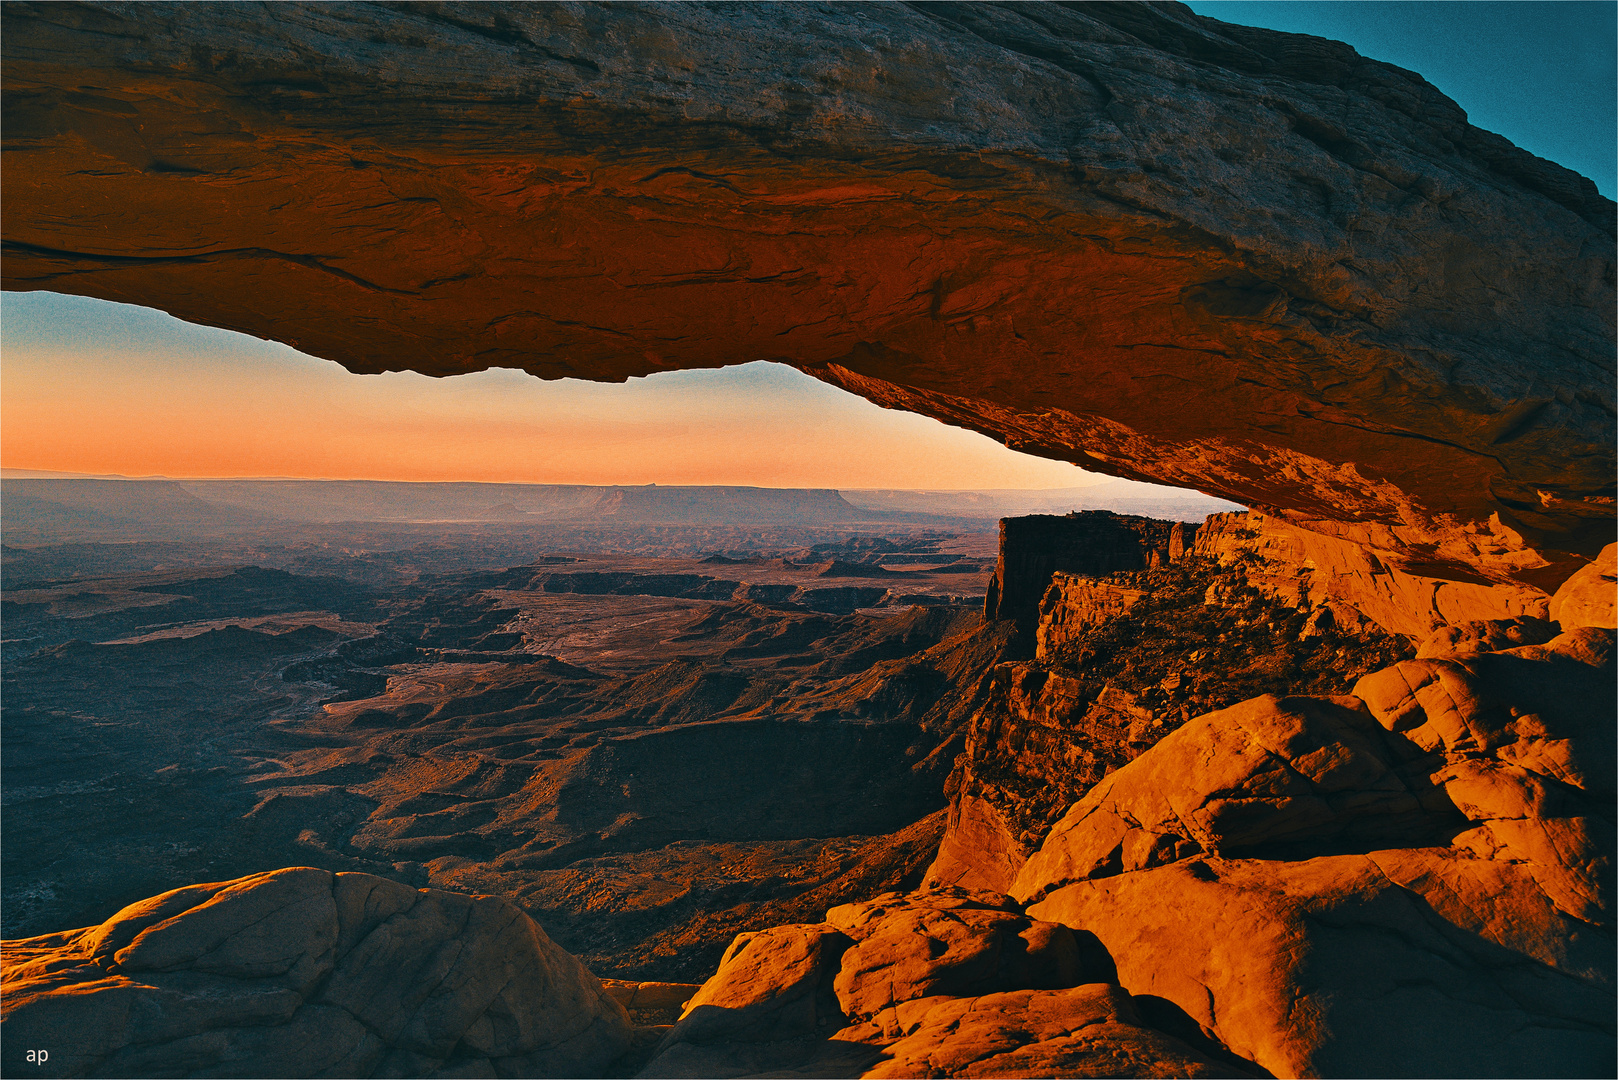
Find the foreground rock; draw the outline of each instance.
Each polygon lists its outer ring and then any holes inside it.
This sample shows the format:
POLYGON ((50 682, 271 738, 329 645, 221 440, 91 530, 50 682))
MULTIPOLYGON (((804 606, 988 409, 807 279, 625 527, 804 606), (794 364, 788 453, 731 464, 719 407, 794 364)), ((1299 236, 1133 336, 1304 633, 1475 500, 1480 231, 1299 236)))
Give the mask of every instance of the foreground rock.
POLYGON ((884 1077, 939 1076, 1251 1076, 1193 1027, 1189 1033, 1200 1049, 1146 1023, 1128 992, 1111 982, 1112 968, 1093 952, 1087 957, 1071 929, 1028 918, 1006 895, 947 888, 884 896, 831 910, 825 924, 783 927, 738 937, 712 979, 699 990, 641 1075, 647 1077, 728 1077, 754 1074, 884 1077))
MULTIPOLYGON (((1348 545, 1286 526, 1283 538, 1262 515, 1215 515, 1187 549, 1185 528, 1170 537, 1168 564, 1145 569, 1151 551, 1140 551, 1139 569, 1101 577, 1044 569, 1048 585, 1039 607, 1033 661, 1003 663, 994 670, 982 706, 973 714, 947 785, 952 799, 945 836, 925 879, 930 882, 1005 891, 1060 816, 1114 772, 1194 718, 1256 698, 1346 695, 1359 676, 1417 654, 1411 642, 1348 608, 1340 618, 1316 590, 1314 572, 1282 540, 1300 535, 1345 550, 1348 545), (1203 550, 1203 532, 1213 532, 1215 542, 1203 550)), ((1523 618, 1447 628, 1433 636, 1432 649, 1544 643, 1557 629, 1544 619, 1523 618)), ((1085 515, 1038 519, 1045 537, 1064 524, 1077 540, 1095 533, 1085 515)), ((1008 520, 1001 539, 1008 548, 1022 533, 1008 520)), ((1009 566, 1027 562, 1012 551, 1001 562, 1009 566)), ((1193 772, 1204 769, 1201 756, 1183 766, 1193 772)), ((1391 751, 1364 746, 1380 762, 1391 751)), ((1418 790, 1432 787, 1424 775, 1413 780, 1418 790)), ((1368 803, 1351 811, 1362 818, 1372 811, 1368 803)), ((1208 745, 1188 753, 1215 754, 1208 745)), ((1397 842, 1414 842, 1408 831, 1397 842)))
POLYGON ((212 5, 103 3, 6 5, 4 35, 8 138, 5 286, 101 296, 287 342, 363 372, 405 367, 437 375, 511 365, 545 376, 608 379, 751 359, 782 360, 886 406, 917 411, 1104 472, 1183 485, 1287 512, 1313 530, 1355 523, 1413 572, 1526 583, 1549 592, 1610 540, 1613 478, 1614 208, 1587 180, 1480 130, 1423 78, 1321 39, 1224 24, 1170 3, 1086 6, 838 5, 778 9, 689 5, 212 5))
POLYGON ((1545 643, 1479 652, 1490 631, 1464 642, 1465 652, 1404 662, 1360 679, 1351 698, 1262 698, 1194 720, 1106 779, 1070 810, 1020 872, 1012 890, 1033 916, 1093 933, 1116 963, 1122 986, 1172 1002, 1231 1050, 1278 1075, 1609 1076, 1615 1067, 1613 925, 1613 632, 1586 627, 1545 643))
POLYGON ((630 1024, 624 1009, 576 959, 556 947, 528 917, 506 900, 412 888, 372 875, 292 868, 221 883, 190 886, 130 906, 97 927, 5 943, 4 1028, 6 1075, 127 1077, 140 1075, 341 1076, 422 1076, 449 1068, 460 1075, 597 1076, 629 1047, 630 1024), (43 1049, 50 1055, 39 1067, 24 1061, 26 1051, 43 1049))

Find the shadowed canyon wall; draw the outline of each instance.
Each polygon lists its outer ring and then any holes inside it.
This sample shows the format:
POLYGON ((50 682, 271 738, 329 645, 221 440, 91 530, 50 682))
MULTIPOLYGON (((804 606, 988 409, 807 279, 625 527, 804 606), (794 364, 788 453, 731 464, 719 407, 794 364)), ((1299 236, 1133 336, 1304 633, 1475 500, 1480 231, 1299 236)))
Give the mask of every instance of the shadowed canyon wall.
POLYGON ((1176 5, 338 5, 14 4, 5 5, 5 288, 55 290, 159 307, 183 318, 276 339, 362 372, 409 368, 438 376, 505 365, 546 377, 605 379, 755 360, 783 361, 875 401, 982 431, 1014 447, 1117 475, 1197 487, 1371 548, 1408 573, 1553 590, 1611 539, 1613 504, 1614 205, 1587 180, 1480 130, 1422 78, 1329 41, 1218 23, 1176 5))

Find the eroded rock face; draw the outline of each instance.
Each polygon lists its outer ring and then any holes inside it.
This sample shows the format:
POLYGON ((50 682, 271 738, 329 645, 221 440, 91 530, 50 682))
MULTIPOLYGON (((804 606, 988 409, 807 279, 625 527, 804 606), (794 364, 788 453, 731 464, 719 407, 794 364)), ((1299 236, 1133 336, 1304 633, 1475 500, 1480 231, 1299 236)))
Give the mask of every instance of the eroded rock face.
POLYGON ((1072 640, 1083 630, 1125 615, 1145 594, 1142 590, 1125 587, 1076 574, 1056 573, 1040 604, 1040 617, 1036 630, 1036 658, 1043 659, 1072 640))
POLYGON ((1293 845, 1327 843, 1365 850, 1401 842, 1446 842, 1464 827, 1464 819, 1426 777, 1435 765, 1417 751, 1402 755, 1357 699, 1277 698, 1268 695, 1200 718, 1174 732, 1132 763, 1101 782, 1067 812, 1019 874, 1011 890, 1026 900, 1074 881, 1142 870, 1205 853, 1225 855, 1257 850, 1272 855, 1293 845))
MULTIPOLYGON (((1446 849, 1408 849, 1292 862, 1204 859, 1070 885, 1030 907, 1032 915, 1086 928, 1098 936, 1118 962, 1118 980, 1134 993, 1170 999, 1235 1051, 1278 1076, 1408 1075, 1437 1076, 1609 1075, 1614 1064, 1611 991, 1598 983, 1549 966, 1534 945, 1576 940, 1582 931, 1545 903, 1527 874, 1512 864, 1458 857, 1446 849)), ((1603 952, 1610 972, 1611 937, 1595 941, 1586 959, 1603 952)))
MULTIPOLYGON (((1201 724, 1198 718, 1266 694, 1274 698, 1347 694, 1359 676, 1415 654, 1406 641, 1385 633, 1351 608, 1339 620, 1325 602, 1309 608, 1312 570, 1296 560, 1258 558, 1245 546, 1224 564, 1181 548, 1181 557, 1167 566, 1099 579, 1057 572, 1041 606, 1035 661, 996 666, 981 706, 973 715, 946 788, 952 800, 944 837, 926 881, 1006 891, 1056 821, 1115 771, 1184 725, 1201 724)), ((1541 619, 1523 619, 1450 628, 1432 637, 1432 648, 1492 647, 1550 640, 1557 628, 1541 619)), ((1200 746, 1182 766, 1197 773, 1210 746, 1200 746)), ((1215 520, 1216 532, 1233 533, 1227 522, 1215 520)))
POLYGON ((772 1075, 895 1077, 922 1076, 1246 1076, 1241 1063, 1191 1027, 1184 1032, 1196 1047, 1142 1019, 1145 1011, 1173 1022, 1173 1011, 1139 1009, 1130 994, 1112 981, 1113 969, 1103 956, 1085 955, 1068 927, 1029 918, 1003 893, 947 888, 892 894, 830 910, 824 925, 783 927, 737 937, 714 976, 699 990, 641 1075, 646 1077, 772 1075))
POLYGON ((4 1020, 6 1071, 47 1076, 223 1075, 310 1076, 425 1075, 446 1067, 501 1075, 574 1076, 598 1074, 629 1047, 629 1021, 624 1009, 577 960, 554 945, 527 916, 505 899, 412 888, 371 875, 295 867, 221 883, 190 886, 132 905, 96 927, 5 943, 4 1020), (43 1066, 23 1065, 24 1051, 43 1047, 51 1054, 43 1066))
MULTIPOLYGON (((1351 629, 1368 625, 1419 641, 1443 627, 1471 622, 1547 616, 1550 598, 1538 587, 1494 584, 1482 579, 1460 580, 1399 556, 1397 541, 1380 528, 1317 524, 1309 529, 1265 513, 1211 514, 1196 536, 1192 552, 1227 566, 1241 566, 1246 583, 1295 607, 1328 611, 1336 625, 1351 629)), ((1583 581, 1594 571, 1586 566, 1583 581)))
POLYGON ((1013 620, 1028 634, 1042 620, 1044 599, 1056 573, 1067 572, 1093 577, 1159 565, 1168 559, 1170 522, 1103 511, 1087 511, 1062 516, 1032 515, 1001 519, 998 561, 985 596, 986 619, 1013 620))
POLYGON ((508 365, 546 376, 605 379, 751 360, 782 360, 875 401, 984 431, 1017 448, 1279 509, 1310 529, 1372 528, 1390 558, 1446 574, 1554 588, 1611 539, 1613 479, 1614 207, 1586 180, 1480 130, 1420 76, 1361 57, 1342 43, 1216 23, 1176 5, 890 5, 772 8, 639 5, 208 6, 103 2, 6 6, 6 288, 45 288, 152 305, 191 319, 281 340, 363 372, 405 367, 438 375, 508 365))
POLYGON ((1349 698, 1258 699, 1194 720, 1107 778, 1069 812, 1022 869, 1010 892, 1030 903, 1028 914, 1093 933, 1117 963, 1119 981, 1132 992, 1171 1000, 1234 1052, 1280 1075, 1605 1075, 1613 1069, 1613 631, 1586 627, 1544 643, 1479 652, 1488 632, 1458 642, 1466 651, 1406 661, 1360 679, 1349 698))
POLYGON ((1618 628, 1618 613, 1614 613, 1618 597, 1618 544, 1608 544, 1594 561, 1574 574, 1556 592, 1549 603, 1549 616, 1567 630, 1588 626, 1618 628))

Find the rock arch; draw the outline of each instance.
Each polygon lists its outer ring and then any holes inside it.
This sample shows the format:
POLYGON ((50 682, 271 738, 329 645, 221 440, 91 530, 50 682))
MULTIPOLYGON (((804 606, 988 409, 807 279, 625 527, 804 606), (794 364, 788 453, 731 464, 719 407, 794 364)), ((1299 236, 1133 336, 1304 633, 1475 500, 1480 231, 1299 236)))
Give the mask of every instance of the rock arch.
POLYGON ((1415 574, 1552 589, 1612 538, 1614 502, 1614 206, 1587 180, 1480 130, 1419 75, 1361 57, 1342 43, 1218 23, 1177 4, 724 6, 637 4, 206 5, 101 3, 5 5, 5 284, 152 305, 184 318, 278 339, 361 372, 408 368, 439 376, 503 365, 550 377, 605 379, 763 359, 786 362, 879 403, 978 429, 1014 447, 1117 475, 1185 485, 1273 510, 1308 528, 1368 544, 1415 574))

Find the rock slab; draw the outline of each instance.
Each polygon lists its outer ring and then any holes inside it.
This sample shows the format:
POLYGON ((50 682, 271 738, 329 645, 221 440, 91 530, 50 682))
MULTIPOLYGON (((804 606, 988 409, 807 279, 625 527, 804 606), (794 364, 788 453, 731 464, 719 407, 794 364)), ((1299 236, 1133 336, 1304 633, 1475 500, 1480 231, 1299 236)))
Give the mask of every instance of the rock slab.
POLYGON ((1618 1064, 1614 1026, 1613 811, 1615 783, 1613 631, 1586 626, 1541 644, 1510 645, 1542 629, 1513 620, 1430 642, 1461 650, 1402 662, 1364 677, 1341 699, 1260 697, 1192 721, 1108 777, 1074 806, 1023 866, 1011 890, 1032 916, 1092 934, 1116 963, 1119 982, 1135 994, 1170 1001, 1232 1052, 1278 1075, 1604 1076, 1618 1064))
POLYGON ((424 1076, 451 1069, 458 1075, 575 1076, 599 1074, 629 1047, 630 1025, 624 1009, 578 961, 554 945, 526 915, 505 899, 412 888, 372 875, 292 867, 232 881, 185 887, 127 907, 97 927, 4 943, 4 1050, 6 1075, 121 1077, 144 1075, 278 1076, 424 1076), (23 1061, 29 1049, 48 1049, 49 1059, 38 1067, 23 1061))

